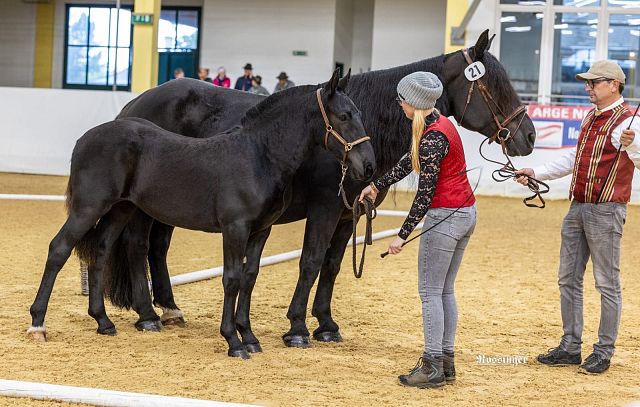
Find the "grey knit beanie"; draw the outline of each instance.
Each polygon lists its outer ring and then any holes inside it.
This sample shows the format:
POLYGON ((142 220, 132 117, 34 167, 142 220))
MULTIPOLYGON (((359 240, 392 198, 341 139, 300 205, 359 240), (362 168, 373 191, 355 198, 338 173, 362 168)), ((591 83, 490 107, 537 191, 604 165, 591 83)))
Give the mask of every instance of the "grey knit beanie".
POLYGON ((399 98, 415 108, 420 109, 429 109, 434 108, 437 100, 441 95, 443 91, 443 85, 435 74, 428 72, 414 72, 401 79, 397 86, 397 90, 399 98))

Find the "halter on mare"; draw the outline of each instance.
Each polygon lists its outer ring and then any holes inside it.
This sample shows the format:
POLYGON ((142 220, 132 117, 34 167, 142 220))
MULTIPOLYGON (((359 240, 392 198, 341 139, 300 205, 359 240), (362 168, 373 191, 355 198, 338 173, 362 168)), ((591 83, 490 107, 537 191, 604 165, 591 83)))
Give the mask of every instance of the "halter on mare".
MULTIPOLYGON (((506 126, 521 114, 521 117, 515 130, 516 134, 526 114, 526 107, 522 104, 509 115, 505 115, 493 98, 484 82, 481 78, 472 82, 468 92, 466 102, 461 119, 459 123, 462 124, 466 112, 471 100, 475 84, 477 83, 477 87, 487 107, 491 113, 493 120, 496 125, 497 129, 494 135, 484 140, 479 147, 479 152, 482 158, 488 161, 502 166, 503 167, 492 172, 492 178, 497 182, 503 182, 509 179, 517 177, 516 169, 506 152, 506 146, 512 139, 511 132, 506 126), (501 145, 502 152, 508 162, 503 163, 489 159, 482 152, 482 147, 487 141, 490 143, 496 141, 501 145), (496 111, 505 119, 501 122, 496 111)), ((541 195, 542 194, 549 192, 549 186, 545 183, 527 175, 521 175, 527 177, 528 181, 527 185, 534 195, 523 199, 523 203, 528 207, 545 208, 545 202, 541 195), (528 202, 537 198, 541 201, 541 205, 528 202), (542 184, 543 190, 539 189, 542 184)), ((468 49, 463 49, 462 52, 469 66, 474 63, 469 54, 468 49)))

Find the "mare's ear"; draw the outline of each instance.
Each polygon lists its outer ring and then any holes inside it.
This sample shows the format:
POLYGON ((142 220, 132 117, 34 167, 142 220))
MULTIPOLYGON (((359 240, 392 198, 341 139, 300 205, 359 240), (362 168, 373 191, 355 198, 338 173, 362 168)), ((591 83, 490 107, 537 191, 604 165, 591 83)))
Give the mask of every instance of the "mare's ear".
POLYGON ((493 41, 496 35, 497 34, 493 34, 490 38, 488 42, 488 47, 487 45, 486 51, 487 51, 491 48, 492 44, 493 41))
POLYGON ((332 96, 335 92, 337 88, 339 80, 339 73, 338 69, 336 69, 328 83, 325 85, 324 89, 327 93, 328 97, 332 96))
POLYGON ((344 92, 346 89, 348 85, 350 78, 351 73, 351 69, 350 67, 347 73, 343 78, 339 80, 338 84, 337 89, 344 92))
POLYGON ((488 49, 489 43, 489 39, 488 34, 489 30, 487 29, 481 34, 476 43, 474 46, 474 56, 476 61, 481 60, 483 56, 485 51, 488 49))

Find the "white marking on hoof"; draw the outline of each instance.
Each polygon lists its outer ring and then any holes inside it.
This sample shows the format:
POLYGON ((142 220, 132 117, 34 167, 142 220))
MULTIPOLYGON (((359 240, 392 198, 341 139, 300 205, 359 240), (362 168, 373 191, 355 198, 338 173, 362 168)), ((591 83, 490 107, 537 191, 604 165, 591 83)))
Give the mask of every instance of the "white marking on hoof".
POLYGON ((161 316, 161 321, 163 322, 170 319, 179 318, 183 318, 184 320, 184 315, 182 311, 178 309, 174 309, 162 308, 163 312, 161 316))
POLYGON ((34 340, 42 342, 46 342, 46 329, 44 325, 39 327, 30 326, 27 331, 27 333, 31 335, 31 336, 34 340))

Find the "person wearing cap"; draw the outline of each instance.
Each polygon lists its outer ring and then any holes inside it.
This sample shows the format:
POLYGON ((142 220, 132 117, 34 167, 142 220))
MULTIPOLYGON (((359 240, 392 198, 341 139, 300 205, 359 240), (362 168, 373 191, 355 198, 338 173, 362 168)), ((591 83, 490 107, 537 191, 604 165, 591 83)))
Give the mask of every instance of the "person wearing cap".
POLYGON ((252 86, 249 92, 252 93, 260 95, 269 96, 270 94, 267 89, 262 86, 261 85, 262 78, 260 75, 256 75, 253 79, 252 82, 252 86))
POLYGON ((253 69, 251 63, 248 63, 243 67, 244 71, 244 75, 238 78, 235 85, 235 89, 245 91, 250 91, 251 89, 253 77, 252 72, 253 69))
POLYGON ((526 185, 530 176, 540 180, 550 180, 573 174, 569 193, 572 204, 562 224, 559 272, 558 280, 563 333, 558 346, 536 357, 540 363, 552 366, 571 365, 580 365, 578 370, 583 373, 598 374, 607 370, 614 352, 621 314, 620 257, 620 243, 626 216, 626 208, 630 198, 634 166, 640 168, 640 145, 634 136, 640 129, 640 120, 632 121, 633 115, 624 104, 621 94, 624 88, 625 74, 615 61, 606 60, 595 62, 587 72, 576 75, 576 79, 583 81, 590 100, 595 106, 583 119, 577 146, 560 158, 539 167, 518 169, 516 181, 526 185), (591 257, 596 288, 601 296, 601 309, 597 343, 593 344, 593 351, 583 362, 581 356, 583 321, 583 281, 586 265, 591 257))
POLYGON ((455 380, 454 353, 454 343, 457 321, 457 307, 454 292, 454 283, 465 249, 474 230, 476 222, 475 198, 467 177, 464 151, 460 136, 451 121, 435 109, 436 102, 443 92, 443 85, 435 74, 428 72, 415 72, 404 77, 397 85, 397 100, 406 115, 412 122, 412 140, 410 149, 390 171, 374 181, 360 193, 360 202, 366 197, 374 200, 379 192, 404 178, 414 170, 419 176, 418 189, 410 210, 398 234, 391 242, 388 249, 389 254, 401 253, 403 243, 424 216, 424 231, 428 230, 420 239, 418 262, 418 289, 422 304, 424 339, 424 351, 417 364, 409 373, 398 377, 403 385, 423 388, 444 386, 445 382, 455 380))
POLYGON ((226 69, 222 66, 218 68, 217 75, 214 79, 213 82, 214 85, 227 88, 230 88, 231 82, 230 77, 229 79, 226 75, 226 69))
POLYGON ((279 80, 275 87, 273 93, 276 93, 285 89, 287 89, 295 86, 294 82, 288 79, 288 74, 287 76, 286 72, 282 72, 275 78, 279 80))

